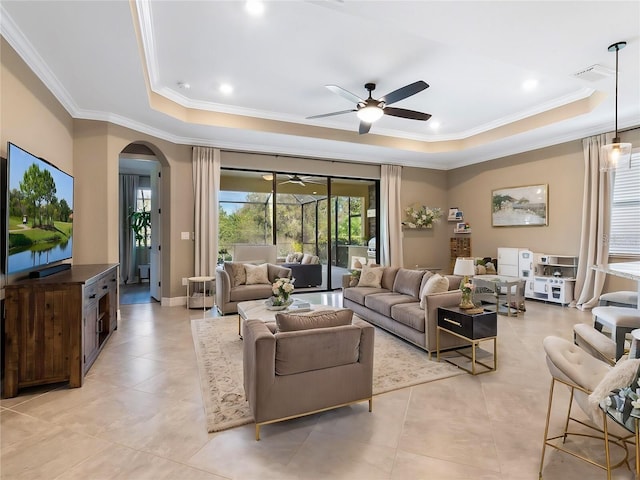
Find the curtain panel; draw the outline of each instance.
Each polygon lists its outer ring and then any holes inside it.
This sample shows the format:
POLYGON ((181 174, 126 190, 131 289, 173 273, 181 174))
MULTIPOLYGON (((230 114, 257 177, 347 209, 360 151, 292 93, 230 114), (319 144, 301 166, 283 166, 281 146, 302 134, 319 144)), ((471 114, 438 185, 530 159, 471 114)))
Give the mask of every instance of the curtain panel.
POLYGON ((382 265, 397 267, 403 267, 402 229, 401 228, 402 217, 400 191, 401 189, 401 183, 402 167, 397 165, 381 165, 380 200, 380 219, 381 223, 380 232, 382 237, 378 243, 380 250, 380 260, 382 265))
POLYGON ((192 170, 194 194, 194 231, 195 239, 194 268, 195 276, 214 276, 217 263, 218 251, 218 194, 220 186, 220 150, 208 147, 193 147, 192 170))
POLYGON ((136 202, 137 190, 139 186, 139 175, 120 174, 119 177, 119 216, 121 224, 120 227, 119 244, 120 281, 125 284, 135 280, 137 276, 136 267, 136 261, 135 238, 133 230, 130 225, 129 214, 136 210, 136 202))
POLYGON ((608 264, 608 240, 610 228, 611 199, 616 171, 606 172, 601 172, 600 167, 603 160, 601 156, 601 146, 611 142, 613 135, 609 133, 583 139, 584 169, 584 181, 581 235, 579 257, 574 296, 576 300, 570 304, 582 310, 591 308, 597 305, 604 285, 605 274, 591 269, 592 264, 608 264))

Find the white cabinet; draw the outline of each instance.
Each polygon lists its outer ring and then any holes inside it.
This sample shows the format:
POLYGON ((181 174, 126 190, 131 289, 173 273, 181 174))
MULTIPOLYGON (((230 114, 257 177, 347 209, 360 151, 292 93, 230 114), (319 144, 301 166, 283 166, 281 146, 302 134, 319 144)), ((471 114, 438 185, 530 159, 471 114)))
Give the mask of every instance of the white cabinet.
POLYGON ((575 279, 577 271, 578 257, 573 256, 538 254, 534 254, 534 273, 533 282, 529 282, 525 291, 525 297, 567 305, 574 299, 574 295, 575 279))
POLYGON ((526 279, 530 279, 532 276, 533 260, 533 253, 527 249, 522 248, 500 247, 498 249, 497 264, 497 271, 498 275, 516 277, 526 279))

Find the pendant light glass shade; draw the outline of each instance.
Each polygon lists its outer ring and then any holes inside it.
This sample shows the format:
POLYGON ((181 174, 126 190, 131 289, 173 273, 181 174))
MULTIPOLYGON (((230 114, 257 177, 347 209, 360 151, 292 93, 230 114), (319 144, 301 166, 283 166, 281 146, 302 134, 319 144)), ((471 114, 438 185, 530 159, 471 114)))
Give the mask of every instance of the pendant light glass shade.
POLYGON ((601 148, 602 161, 600 170, 604 172, 614 170, 623 167, 629 167, 630 163, 632 144, 630 143, 620 143, 619 138, 615 138, 613 143, 605 145, 601 148))
POLYGON ((626 42, 622 41, 609 46, 607 50, 611 52, 616 51, 616 73, 615 96, 615 137, 612 143, 603 146, 601 150, 601 165, 600 170, 604 172, 614 170, 623 166, 630 166, 632 143, 621 143, 618 134, 618 55, 619 50, 626 46, 626 42))

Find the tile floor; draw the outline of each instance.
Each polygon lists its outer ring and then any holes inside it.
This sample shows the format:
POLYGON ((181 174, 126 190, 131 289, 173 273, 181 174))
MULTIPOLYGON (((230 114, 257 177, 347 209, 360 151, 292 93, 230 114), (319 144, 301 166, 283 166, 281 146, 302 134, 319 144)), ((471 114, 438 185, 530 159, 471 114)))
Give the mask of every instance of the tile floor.
MULTIPOLYGON (((157 303, 122 305, 120 325, 89 372, 83 389, 39 388, 0 402, 1 479, 378 479, 435 479, 529 480, 537 478, 550 379, 540 342, 550 333, 570 339, 572 324, 592 321, 589 312, 529 301, 526 314, 514 319, 499 315, 498 371, 474 377, 465 375, 375 396, 373 413, 368 413, 366 403, 264 427, 261 442, 255 442, 253 424, 214 434, 207 434, 189 321, 204 314, 181 307, 162 308, 157 303)), ((555 451, 549 451, 545 462, 544 479, 605 479, 603 471, 555 451)), ((311 299, 336 302, 339 294, 316 294, 311 299)), ((625 467, 616 470, 614 479, 634 477, 625 467)), ((556 408, 552 418, 560 426, 562 408, 556 408)), ((598 442, 584 448, 603 450, 598 442)))

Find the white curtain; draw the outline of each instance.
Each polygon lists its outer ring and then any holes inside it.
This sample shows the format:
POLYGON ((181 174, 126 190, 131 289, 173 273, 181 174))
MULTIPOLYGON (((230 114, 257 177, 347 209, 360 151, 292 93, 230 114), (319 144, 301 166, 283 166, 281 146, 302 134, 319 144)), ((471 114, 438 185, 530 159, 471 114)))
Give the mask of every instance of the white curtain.
POLYGON ((401 191, 401 181, 402 167, 397 165, 381 165, 381 171, 380 194, 380 220, 381 224, 380 231, 382 238, 377 241, 378 248, 380 248, 380 260, 382 265, 398 267, 403 267, 402 229, 401 228, 402 217, 400 191, 401 191))
POLYGON ((610 143, 613 137, 612 133, 583 139, 584 164, 585 168, 582 217, 581 239, 578 265, 575 288, 575 300, 571 305, 583 310, 592 308, 597 304, 604 285, 605 277, 604 273, 594 271, 591 266, 597 264, 608 264, 608 239, 610 227, 610 220, 612 188, 615 176, 615 171, 607 172, 600 172, 601 156, 601 147, 605 144, 610 143))
POLYGON ((139 184, 139 175, 119 175, 119 214, 120 222, 119 248, 120 274, 121 282, 125 284, 135 280, 137 275, 136 268, 135 236, 133 230, 130 225, 129 217, 129 213, 136 210, 136 197, 139 184))
POLYGON ((194 270, 196 276, 214 276, 217 262, 218 250, 218 195, 220 184, 220 150, 207 147, 193 147, 193 177, 195 212, 194 224, 195 244, 195 261, 194 270))

